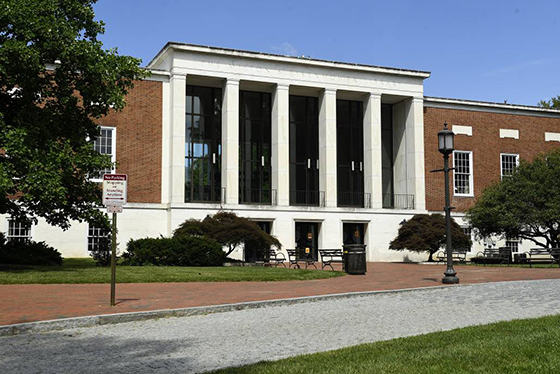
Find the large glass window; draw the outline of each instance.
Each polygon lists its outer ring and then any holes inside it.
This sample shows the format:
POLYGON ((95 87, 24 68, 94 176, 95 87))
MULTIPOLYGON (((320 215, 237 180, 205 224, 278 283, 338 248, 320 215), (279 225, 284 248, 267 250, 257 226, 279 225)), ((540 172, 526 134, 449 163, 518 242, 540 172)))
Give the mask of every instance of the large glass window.
POLYGON ((273 199, 271 187, 271 95, 267 93, 240 91, 240 132, 239 136, 240 146, 240 203, 252 203, 269 204, 273 203, 273 199))
POLYGON ((382 178, 383 208, 394 208, 395 206, 393 169, 394 165, 393 154, 393 132, 392 105, 387 104, 383 104, 381 108, 382 141, 382 178))
POLYGON ((289 105, 290 127, 289 133, 290 139, 290 205, 322 205, 324 199, 319 190, 319 156, 318 133, 318 99, 313 97, 294 96, 290 95, 289 105))
POLYGON ((97 227, 91 224, 88 226, 87 245, 88 251, 95 251, 99 250, 100 246, 105 246, 108 248, 110 245, 111 237, 111 233, 109 229, 102 227, 97 227))
MULTIPOLYGON (((115 134, 116 132, 115 128, 109 127, 101 127, 99 137, 97 137, 93 143, 93 148, 101 154, 110 156, 112 162, 115 162, 116 149, 116 138, 115 134)), ((91 178, 94 180, 102 180, 104 174, 111 174, 114 170, 110 168, 105 169, 100 171, 99 175, 91 178)))
POLYGON ((338 195, 338 206, 351 206, 364 207, 365 200, 364 195, 363 158, 363 102, 357 101, 337 100, 337 173, 338 195))
POLYGON ((220 202, 222 197, 221 184, 221 116, 222 94, 221 89, 216 88, 193 86, 187 86, 186 109, 185 164, 185 202, 220 202))
POLYGON ((453 155, 454 173, 454 189, 455 195, 462 195, 473 196, 473 181, 472 152, 468 151, 454 151, 453 155))
POLYGON ((512 176, 515 170, 519 163, 519 155, 517 154, 501 154, 501 176, 502 178, 512 176))

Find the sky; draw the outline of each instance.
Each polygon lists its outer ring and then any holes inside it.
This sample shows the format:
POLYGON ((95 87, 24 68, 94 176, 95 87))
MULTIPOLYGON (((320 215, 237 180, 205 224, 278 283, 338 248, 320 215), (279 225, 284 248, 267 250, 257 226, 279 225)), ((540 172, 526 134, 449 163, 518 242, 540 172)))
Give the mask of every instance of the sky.
POLYGON ((168 41, 299 56, 304 55, 313 58, 428 71, 433 75, 425 81, 425 95, 430 96, 531 105, 560 94, 560 0, 525 1, 509 0, 432 1, 378 0, 361 1, 301 0, 270 1, 220 0, 207 1, 153 0, 99 0, 94 7, 96 18, 106 23, 105 34, 100 38, 106 48, 118 48, 119 53, 141 58, 144 67, 168 41))

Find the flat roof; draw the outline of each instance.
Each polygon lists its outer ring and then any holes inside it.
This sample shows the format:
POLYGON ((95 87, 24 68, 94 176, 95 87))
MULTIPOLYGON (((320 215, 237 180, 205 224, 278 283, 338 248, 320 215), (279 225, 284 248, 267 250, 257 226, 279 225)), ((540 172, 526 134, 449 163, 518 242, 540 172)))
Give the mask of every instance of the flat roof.
POLYGON ((424 96, 424 102, 430 102, 440 104, 461 105, 475 107, 480 107, 498 109, 531 111, 536 112, 552 114, 556 115, 560 115, 560 110, 528 105, 516 104, 481 101, 461 99, 447 98, 438 97, 424 96))
POLYGON ((169 49, 180 49, 195 52, 231 55, 240 57, 261 59, 279 61, 291 62, 309 65, 333 67, 336 68, 350 69, 389 74, 404 75, 419 77, 424 79, 429 77, 431 73, 426 71, 397 68, 355 63, 316 59, 304 56, 299 57, 286 55, 251 51, 200 45, 170 41, 163 47, 151 61, 147 64, 147 68, 151 68, 164 53, 169 49))

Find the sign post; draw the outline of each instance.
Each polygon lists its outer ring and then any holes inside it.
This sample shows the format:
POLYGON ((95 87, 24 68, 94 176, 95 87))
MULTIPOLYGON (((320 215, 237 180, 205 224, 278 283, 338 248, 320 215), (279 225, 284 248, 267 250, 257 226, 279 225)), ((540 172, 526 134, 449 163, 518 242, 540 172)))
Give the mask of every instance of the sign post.
POLYGON ((125 205, 127 200, 127 175, 123 174, 105 174, 103 177, 103 203, 107 209, 107 213, 112 213, 112 227, 111 236, 112 242, 111 265, 111 289, 110 306, 115 306, 116 273, 116 266, 117 224, 117 213, 121 213, 123 205, 125 205))

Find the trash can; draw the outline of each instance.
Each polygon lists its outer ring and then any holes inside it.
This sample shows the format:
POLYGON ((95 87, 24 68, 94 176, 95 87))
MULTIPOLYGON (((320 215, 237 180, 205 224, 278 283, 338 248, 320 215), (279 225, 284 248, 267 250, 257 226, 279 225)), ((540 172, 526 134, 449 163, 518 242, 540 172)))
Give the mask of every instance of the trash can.
POLYGON ((364 275, 366 272, 366 245, 360 244, 352 244, 348 245, 343 245, 343 258, 344 262, 345 270, 348 274, 355 275, 364 275))

